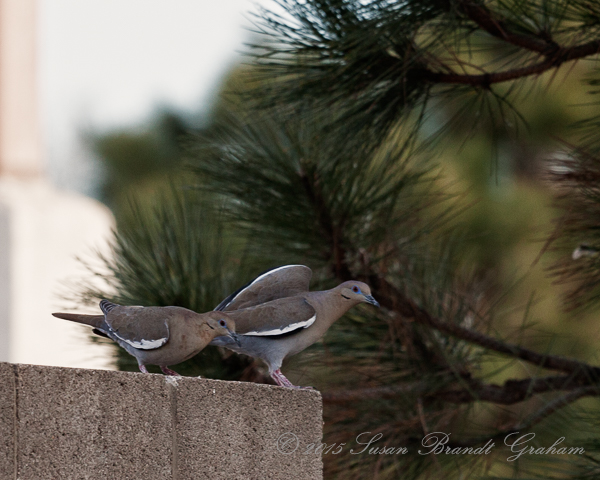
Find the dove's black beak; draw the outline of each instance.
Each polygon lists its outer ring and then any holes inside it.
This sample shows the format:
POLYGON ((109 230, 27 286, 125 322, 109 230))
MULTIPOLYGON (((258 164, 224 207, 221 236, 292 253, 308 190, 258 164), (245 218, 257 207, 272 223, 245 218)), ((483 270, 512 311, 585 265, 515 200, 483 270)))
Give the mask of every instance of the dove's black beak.
POLYGON ((227 329, 229 333, 229 335, 228 336, 234 340, 239 347, 241 347, 241 343, 237 334, 233 332, 228 328, 227 329))
POLYGON ((364 295, 365 299, 366 302, 373 305, 377 307, 380 307, 380 305, 375 298, 371 295, 364 295))

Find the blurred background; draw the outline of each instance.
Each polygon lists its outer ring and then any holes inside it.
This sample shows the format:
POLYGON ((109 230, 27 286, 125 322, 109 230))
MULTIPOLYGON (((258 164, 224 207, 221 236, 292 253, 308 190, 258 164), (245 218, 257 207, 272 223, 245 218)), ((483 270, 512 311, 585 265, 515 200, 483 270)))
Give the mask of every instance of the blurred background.
MULTIPOLYGON (((84 2, 73 0, 1 0, 1 67, 0 253, 0 361, 97 368, 116 368, 108 359, 111 355, 99 345, 90 345, 86 330, 54 319, 48 314, 70 304, 60 296, 68 293, 68 283, 84 274, 77 259, 93 258, 94 252, 105 247, 115 220, 110 210, 96 199, 109 203, 107 184, 111 166, 99 159, 92 138, 125 128, 132 129, 130 148, 135 149, 157 122, 164 121, 169 134, 177 135, 178 122, 196 126, 205 122, 223 78, 240 59, 239 52, 249 38, 247 13, 253 5, 243 0, 220 2, 185 0, 167 2, 152 0, 95 0, 84 2)), ((140 168, 132 167, 122 175, 144 176, 146 158, 133 158, 140 168)))
MULTIPOLYGON (((130 305, 178 305, 205 312, 267 268, 300 262, 313 268, 312 289, 324 289, 354 277, 368 282, 383 309, 355 308, 333 326, 323 340, 285 364, 283 370, 294 384, 316 386, 324 397, 325 442, 351 442, 358 432, 382 432, 389 445, 416 447, 428 431, 452 432, 455 445, 476 446, 518 430, 535 431, 544 446, 565 435, 573 446, 586 445, 586 459, 539 458, 508 465, 502 452, 491 458, 323 456, 329 478, 423 478, 526 477, 598 478, 598 382, 598 303, 600 299, 600 111, 598 102, 600 9, 589 0, 482 2, 323 0, 236 1, 180 0, 0 0, 0 361, 137 371, 136 361, 109 341, 90 337, 89 330, 49 316, 56 309, 96 313, 99 298, 130 305), (550 368, 544 355, 573 358, 568 367, 550 368)), ((210 347, 175 369, 181 374, 270 383, 261 362, 210 347)))
POLYGON ((40 107, 47 159, 47 168, 52 180, 59 185, 97 196, 100 165, 90 158, 91 151, 84 143, 84 135, 89 132, 99 133, 147 123, 162 110, 173 110, 195 122, 201 122, 208 112, 227 72, 239 61, 244 42, 250 39, 248 15, 253 3, 243 0, 234 0, 217 4, 206 1, 178 0, 169 4, 158 0, 94 1, 82 3, 71 0, 48 1, 38 0, 35 32, 38 49, 36 57, 39 70, 40 107))

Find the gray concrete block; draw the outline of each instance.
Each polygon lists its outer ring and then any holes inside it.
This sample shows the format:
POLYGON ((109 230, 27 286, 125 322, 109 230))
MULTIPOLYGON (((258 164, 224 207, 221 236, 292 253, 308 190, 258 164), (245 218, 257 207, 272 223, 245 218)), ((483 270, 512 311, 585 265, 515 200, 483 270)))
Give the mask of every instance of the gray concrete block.
POLYGON ((0 479, 10 479, 15 478, 15 467, 14 463, 16 434, 15 433, 16 420, 15 401, 15 389, 14 366, 7 363, 0 363, 0 479))
POLYGON ((172 479, 172 467, 173 413, 171 409, 171 390, 162 375, 149 375, 119 372, 18 365, 18 416, 19 420, 18 449, 19 478, 23 480, 64 479, 172 479))
POLYGON ((185 378, 177 380, 177 432, 178 468, 180 480, 195 479, 241 479, 245 480, 260 479, 322 479, 322 456, 315 454, 305 454, 307 446, 311 443, 321 444, 322 438, 322 404, 320 395, 317 391, 288 389, 258 384, 185 378), (297 448, 291 454, 296 441, 291 436, 291 443, 278 450, 278 440, 282 435, 292 433, 297 439, 297 448))
POLYGON ((322 435, 322 404, 319 392, 287 389, 272 386, 191 378, 176 379, 159 375, 8 364, 0 364, 0 479, 17 478, 21 480, 74 479, 217 479, 322 479, 322 463, 320 455, 307 451, 309 444, 320 444, 322 435), (277 444, 283 434, 290 442, 277 444))

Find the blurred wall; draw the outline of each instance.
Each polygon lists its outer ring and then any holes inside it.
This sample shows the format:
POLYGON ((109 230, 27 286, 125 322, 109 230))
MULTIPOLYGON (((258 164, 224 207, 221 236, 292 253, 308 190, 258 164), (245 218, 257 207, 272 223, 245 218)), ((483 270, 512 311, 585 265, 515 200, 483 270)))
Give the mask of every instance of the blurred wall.
POLYGON ((103 345, 91 345, 86 328, 53 318, 50 314, 60 308, 61 281, 73 280, 85 274, 76 257, 90 255, 93 248, 106 248, 106 241, 113 223, 112 216, 106 207, 90 199, 57 190, 45 179, 39 117, 35 43, 37 0, 0 0, 0 361, 97 368, 109 368, 108 355, 103 345))
POLYGON ((36 54, 35 50, 36 34, 36 0, 0 0, 0 175, 17 175, 23 177, 32 177, 41 174, 41 140, 37 113, 38 97, 36 78, 36 54))

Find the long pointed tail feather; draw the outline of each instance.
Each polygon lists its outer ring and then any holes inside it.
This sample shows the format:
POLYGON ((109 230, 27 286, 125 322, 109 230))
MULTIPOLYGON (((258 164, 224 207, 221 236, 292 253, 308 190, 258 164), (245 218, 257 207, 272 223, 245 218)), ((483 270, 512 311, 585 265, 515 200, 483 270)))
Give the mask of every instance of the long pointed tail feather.
POLYGON ((82 314, 60 313, 52 313, 53 316, 59 318, 83 324, 91 326, 95 328, 100 328, 104 321, 104 315, 88 315, 82 314))

